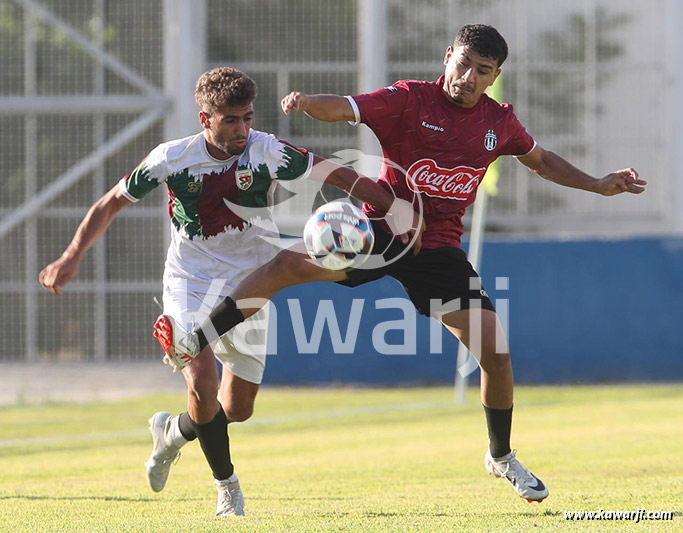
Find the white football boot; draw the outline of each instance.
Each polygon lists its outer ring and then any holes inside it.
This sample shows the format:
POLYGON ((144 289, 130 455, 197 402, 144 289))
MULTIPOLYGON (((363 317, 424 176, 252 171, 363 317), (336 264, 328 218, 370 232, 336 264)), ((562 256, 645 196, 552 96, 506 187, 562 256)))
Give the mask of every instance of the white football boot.
POLYGON ((215 484, 218 491, 218 495, 216 516, 244 516, 244 500, 237 476, 233 474, 228 480, 215 480, 215 484))
POLYGON ((151 455, 145 463, 146 471, 146 475, 149 485, 153 491, 158 492, 162 491, 167 481, 172 464, 177 461, 180 455, 180 448, 171 443, 170 432, 170 427, 173 416, 167 412, 156 412, 149 420, 149 428, 153 438, 153 449, 151 455))
POLYGON ((541 480, 523 466, 516 458, 516 450, 512 451, 503 457, 494 459, 488 450, 485 456, 485 465, 489 474, 497 477, 506 479, 513 487, 520 497, 524 498, 529 502, 535 501, 540 503, 548 496, 549 492, 541 480))
POLYGON ((166 355, 163 360, 164 363, 168 364, 172 367, 174 372, 182 368, 194 360, 200 353, 198 336, 195 332, 189 333, 182 327, 169 315, 162 314, 157 319, 154 326, 154 335, 160 343, 166 355))

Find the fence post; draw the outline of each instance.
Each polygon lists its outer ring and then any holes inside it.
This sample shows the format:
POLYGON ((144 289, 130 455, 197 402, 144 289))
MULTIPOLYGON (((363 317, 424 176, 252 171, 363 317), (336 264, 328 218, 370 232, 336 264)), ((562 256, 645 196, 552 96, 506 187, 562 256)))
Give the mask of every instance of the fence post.
MULTIPOLYGON (((673 12, 669 18, 669 31, 674 41, 673 52, 675 61, 672 71, 676 78, 672 80, 671 101, 675 106, 675 115, 672 139, 672 164, 670 168, 680 170, 683 166, 683 101, 680 97, 680 93, 683 88, 683 36, 678 28, 683 16, 683 2, 673 0, 671 8, 673 12)), ((672 214, 674 229, 679 232, 683 232, 683 194, 683 176, 677 171, 673 171, 673 193, 670 197, 674 204, 670 207, 672 214)))
POLYGON ((201 130, 198 117, 198 110, 194 100, 194 92, 196 80, 204 72, 207 62, 207 7, 206 0, 164 0, 164 93, 172 102, 172 107, 165 120, 165 138, 169 140, 188 136, 201 130))
MULTIPOLYGON (((385 86, 387 82, 388 67, 387 26, 388 13, 386 0, 358 0, 358 89, 360 93, 370 92, 385 86)), ((359 132, 359 149, 365 154, 381 157, 381 148, 375 136, 368 127, 361 124, 359 132)), ((377 176, 380 169, 379 165, 362 162, 360 172, 369 176, 377 176)))

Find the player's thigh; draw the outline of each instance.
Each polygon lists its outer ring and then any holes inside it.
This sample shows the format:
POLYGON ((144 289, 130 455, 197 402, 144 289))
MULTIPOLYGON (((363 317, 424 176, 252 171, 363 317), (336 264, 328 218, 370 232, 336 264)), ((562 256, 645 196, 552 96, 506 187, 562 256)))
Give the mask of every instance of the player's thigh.
POLYGON ((477 360, 481 361, 481 356, 510 353, 502 325, 495 311, 489 309, 475 308, 452 311, 440 317, 441 323, 467 347, 477 360))
POLYGON ((482 285, 478 274, 469 262, 465 253, 460 249, 452 247, 442 247, 433 249, 423 249, 416 256, 408 255, 387 267, 388 274, 399 280, 419 313, 439 319, 442 315, 454 311, 471 309, 496 310, 482 285))
POLYGON ((341 270, 333 270, 322 268, 315 263, 308 255, 303 243, 298 243, 288 249, 280 251, 269 264, 269 268, 273 275, 282 278, 282 286, 293 283, 320 281, 340 281, 346 279, 346 274, 341 270))

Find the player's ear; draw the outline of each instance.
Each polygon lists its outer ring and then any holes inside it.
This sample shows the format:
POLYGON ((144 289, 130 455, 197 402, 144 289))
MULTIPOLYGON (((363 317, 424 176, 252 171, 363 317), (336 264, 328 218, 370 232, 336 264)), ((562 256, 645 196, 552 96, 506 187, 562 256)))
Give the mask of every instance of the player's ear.
POLYGON ((447 66, 451 56, 453 52, 453 48, 452 46, 448 46, 445 54, 443 63, 445 67, 446 66, 447 66))
POLYGON ((210 115, 209 115, 203 111, 199 111, 199 119, 201 124, 205 129, 209 129, 210 125, 210 115))

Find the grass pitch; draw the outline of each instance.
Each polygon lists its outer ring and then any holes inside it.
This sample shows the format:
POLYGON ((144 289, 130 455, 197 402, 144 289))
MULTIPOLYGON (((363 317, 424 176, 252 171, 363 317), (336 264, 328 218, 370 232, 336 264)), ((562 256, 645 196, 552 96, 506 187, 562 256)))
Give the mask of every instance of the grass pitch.
POLYGON ((163 493, 155 494, 146 487, 143 464, 152 446, 145 422, 155 410, 183 411, 183 396, 153 396, 120 402, 73 405, 16 406, 3 408, 0 435, 0 531, 354 531, 569 531, 683 531, 683 387, 677 386, 517 388, 512 444, 519 450, 519 458, 548 484, 551 496, 541 504, 530 504, 516 496, 508 483, 487 476, 482 462, 487 443, 484 417, 476 389, 469 392, 467 407, 455 407, 451 389, 263 389, 257 402, 257 412, 249 422, 230 426, 233 459, 245 494, 247 517, 218 519, 213 516, 216 497, 211 475, 196 441, 185 447, 163 493), (566 521, 564 511, 599 511, 674 510, 673 521, 566 521))

